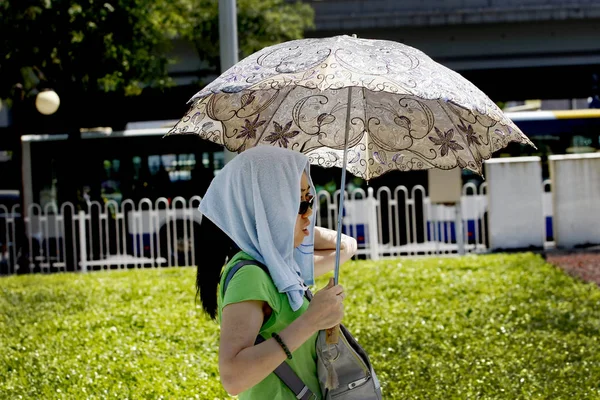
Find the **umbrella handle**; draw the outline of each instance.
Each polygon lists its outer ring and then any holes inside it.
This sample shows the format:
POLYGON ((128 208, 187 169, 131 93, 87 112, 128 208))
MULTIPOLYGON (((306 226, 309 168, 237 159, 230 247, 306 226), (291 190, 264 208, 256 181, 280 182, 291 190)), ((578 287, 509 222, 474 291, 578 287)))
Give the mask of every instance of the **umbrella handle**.
MULTIPOLYGON (((337 344, 339 340, 339 325, 337 325, 331 328, 327 329, 326 330, 326 343, 330 345, 333 344, 337 344)), ((334 280, 334 278, 330 278, 328 285, 328 287, 331 287, 335 285, 334 280)))
POLYGON ((340 329, 338 324, 332 328, 326 330, 326 341, 327 345, 338 344, 339 340, 339 333, 340 329))

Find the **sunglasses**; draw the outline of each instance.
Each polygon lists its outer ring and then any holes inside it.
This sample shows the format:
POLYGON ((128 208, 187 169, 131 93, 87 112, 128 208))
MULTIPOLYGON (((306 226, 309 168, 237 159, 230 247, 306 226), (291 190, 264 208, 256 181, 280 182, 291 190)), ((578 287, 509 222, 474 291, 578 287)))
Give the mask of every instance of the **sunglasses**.
POLYGON ((307 201, 302 201, 300 204, 298 215, 302 215, 306 214, 309 208, 312 209, 314 201, 314 197, 312 197, 307 201))

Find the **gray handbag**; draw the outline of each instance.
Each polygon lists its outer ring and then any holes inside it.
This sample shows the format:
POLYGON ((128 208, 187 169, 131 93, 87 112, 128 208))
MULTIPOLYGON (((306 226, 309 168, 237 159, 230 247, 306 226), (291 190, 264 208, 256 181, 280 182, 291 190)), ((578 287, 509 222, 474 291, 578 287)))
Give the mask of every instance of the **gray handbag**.
MULTIPOLYGON (((316 345, 317 361, 317 370, 323 399, 330 400, 382 400, 380 384, 370 362, 368 355, 341 323, 338 344, 332 345, 326 343, 326 331, 319 331, 316 345)), ((292 391, 299 400, 309 400, 317 398, 285 361, 276 368, 274 372, 292 391)), ((238 270, 246 265, 254 265, 259 267, 269 274, 267 267, 254 260, 242 260, 235 264, 230 270, 225 280, 223 292, 225 291, 231 279, 238 270)), ((308 289, 305 294, 308 300, 312 300, 312 293, 308 289)), ((265 339, 258 335, 255 344, 262 343, 265 339)))

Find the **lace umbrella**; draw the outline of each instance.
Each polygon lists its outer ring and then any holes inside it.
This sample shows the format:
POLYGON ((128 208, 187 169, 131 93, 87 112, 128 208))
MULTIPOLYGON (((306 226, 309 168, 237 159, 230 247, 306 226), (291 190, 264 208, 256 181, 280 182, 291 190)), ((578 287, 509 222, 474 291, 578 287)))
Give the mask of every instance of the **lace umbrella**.
MULTIPOLYGON (((347 170, 359 177, 369 180, 391 170, 409 171, 433 168, 445 169, 462 168, 481 174, 483 161, 511 142, 533 145, 514 123, 480 90, 457 73, 437 63, 417 49, 392 41, 362 39, 345 35, 328 38, 296 40, 264 48, 234 65, 192 98, 190 110, 167 134, 196 134, 236 153, 257 145, 275 145, 301 152, 309 157, 311 164, 327 167, 342 167, 342 184, 347 170)), ((339 272, 339 246, 344 198, 342 190, 338 220, 338 243, 335 279, 337 284, 339 272)))

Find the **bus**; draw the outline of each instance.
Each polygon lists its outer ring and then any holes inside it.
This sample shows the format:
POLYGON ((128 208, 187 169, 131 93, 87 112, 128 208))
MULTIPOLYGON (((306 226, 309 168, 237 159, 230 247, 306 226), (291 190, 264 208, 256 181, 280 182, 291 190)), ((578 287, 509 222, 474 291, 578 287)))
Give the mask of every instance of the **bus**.
POLYGON ((548 178, 549 174, 547 163, 547 156, 555 154, 567 154, 596 152, 600 150, 600 109, 574 109, 572 110, 550 110, 509 112, 505 113, 532 141, 536 145, 537 151, 529 146, 517 145, 512 145, 498 152, 495 156, 523 156, 536 155, 542 157, 544 178, 548 178))
POLYGON ((39 135, 26 135, 21 137, 23 188, 24 204, 38 203, 43 207, 49 203, 61 203, 65 201, 77 201, 84 207, 87 200, 105 201, 112 200, 120 204, 123 199, 134 199, 149 198, 153 200, 160 197, 202 195, 214 175, 224 164, 224 153, 222 147, 192 135, 164 136, 177 121, 156 121, 147 123, 130 123, 124 131, 113 131, 105 128, 81 132, 77 138, 67 134, 39 135), (70 192, 74 185, 76 191, 70 192))

